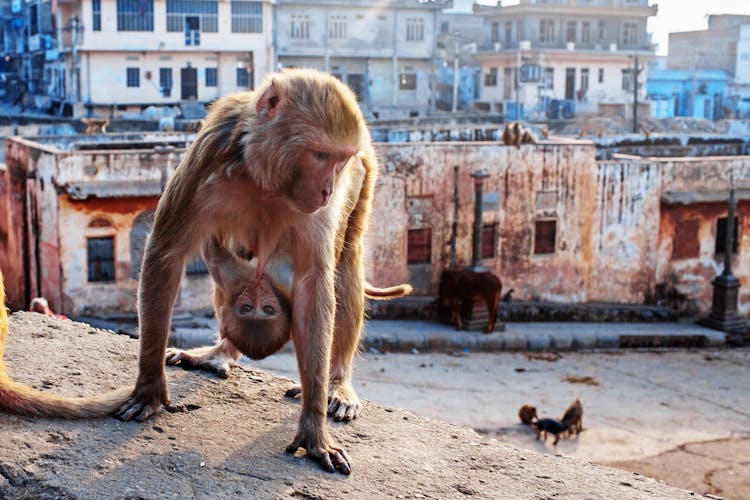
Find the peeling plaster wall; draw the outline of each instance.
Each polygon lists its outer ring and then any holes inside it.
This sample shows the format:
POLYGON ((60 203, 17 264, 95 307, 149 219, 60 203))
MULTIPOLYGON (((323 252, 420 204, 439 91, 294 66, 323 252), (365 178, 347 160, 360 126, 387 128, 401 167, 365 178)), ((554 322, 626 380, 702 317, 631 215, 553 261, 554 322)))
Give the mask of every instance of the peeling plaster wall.
POLYGON ((459 202, 457 256, 460 265, 471 263, 474 186, 471 173, 480 169, 489 174, 484 185, 484 193, 498 193, 499 207, 483 211, 483 223, 497 223, 496 257, 482 262, 502 277, 505 289, 515 288, 515 297, 551 300, 578 301, 587 300, 584 284, 591 265, 591 221, 578 214, 593 214, 595 195, 595 168, 593 145, 567 144, 525 145, 518 148, 492 143, 432 143, 428 144, 378 144, 378 152, 383 166, 381 180, 376 193, 373 229, 368 239, 377 284, 413 281, 419 294, 436 294, 440 271, 449 264, 449 243, 453 218, 454 165, 459 167, 459 202), (432 265, 406 266, 406 237, 409 226, 407 200, 431 196, 433 211, 422 216, 411 228, 432 227, 432 265), (538 217, 558 220, 556 254, 533 255, 534 222, 538 217), (552 206, 538 209, 537 199, 538 192, 552 192, 552 206))

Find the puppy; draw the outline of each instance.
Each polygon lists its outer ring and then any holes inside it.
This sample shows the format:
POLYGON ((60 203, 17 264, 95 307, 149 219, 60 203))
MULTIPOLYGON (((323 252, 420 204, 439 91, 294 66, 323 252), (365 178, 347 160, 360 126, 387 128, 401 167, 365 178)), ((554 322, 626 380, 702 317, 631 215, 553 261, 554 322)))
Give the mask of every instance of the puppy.
POLYGON ((546 441, 548 434, 553 434, 555 438, 553 445, 557 444, 560 438, 560 435, 566 431, 564 424, 557 420, 549 418, 544 418, 532 423, 532 427, 537 433, 536 439, 538 440, 541 434, 544 433, 543 440, 546 441))

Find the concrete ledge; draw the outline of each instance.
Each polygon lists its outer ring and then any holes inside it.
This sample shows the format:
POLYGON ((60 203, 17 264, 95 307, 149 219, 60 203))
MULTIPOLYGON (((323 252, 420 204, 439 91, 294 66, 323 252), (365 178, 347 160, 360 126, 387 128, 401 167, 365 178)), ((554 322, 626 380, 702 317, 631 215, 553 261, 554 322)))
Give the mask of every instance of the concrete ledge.
MULTIPOLYGON (((692 494, 645 477, 560 456, 540 455, 480 436, 472 430, 421 418, 406 411, 365 403, 362 418, 348 424, 330 424, 332 434, 353 458, 352 476, 325 473, 307 457, 287 455, 283 450, 294 436, 300 409, 299 402, 282 396, 291 381, 255 371, 235 369, 226 381, 201 373, 169 368, 167 372, 173 405, 184 410, 173 413, 164 412, 145 423, 124 423, 108 417, 90 421, 41 420, 2 415, 0 426, 0 498, 106 498, 115 497, 280 498, 460 498, 468 495, 478 498, 605 498, 609 499, 690 498, 692 494)), ((87 395, 134 382, 138 342, 75 322, 57 320, 30 313, 13 315, 6 359, 9 373, 17 379, 43 387, 45 391, 66 395, 87 395)))

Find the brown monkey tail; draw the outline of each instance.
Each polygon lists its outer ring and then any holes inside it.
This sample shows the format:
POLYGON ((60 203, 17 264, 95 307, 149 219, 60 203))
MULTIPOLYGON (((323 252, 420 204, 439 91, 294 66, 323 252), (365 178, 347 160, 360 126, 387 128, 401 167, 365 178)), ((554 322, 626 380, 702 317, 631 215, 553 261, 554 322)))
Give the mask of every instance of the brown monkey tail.
POLYGON ((368 283, 365 283, 364 289, 366 297, 377 300, 387 300, 402 297, 410 294, 413 290, 412 286, 408 284, 403 284, 385 288, 381 288, 375 287, 368 283))
POLYGON ((132 388, 123 387, 105 394, 88 397, 75 398, 59 396, 42 392, 26 385, 14 381, 4 374, 0 373, 0 411, 23 416, 40 417, 58 417, 70 419, 99 417, 109 415, 119 408, 128 398, 132 393, 132 388))

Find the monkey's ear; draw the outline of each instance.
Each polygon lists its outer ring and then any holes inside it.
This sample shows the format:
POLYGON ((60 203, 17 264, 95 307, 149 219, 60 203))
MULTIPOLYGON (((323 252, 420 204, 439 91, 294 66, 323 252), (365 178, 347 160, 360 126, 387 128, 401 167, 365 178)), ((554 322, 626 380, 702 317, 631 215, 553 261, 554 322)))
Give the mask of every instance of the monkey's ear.
POLYGON ((272 79, 268 88, 263 92, 256 105, 256 111, 257 115, 269 119, 274 117, 278 111, 280 102, 283 96, 280 88, 275 79, 272 79))

